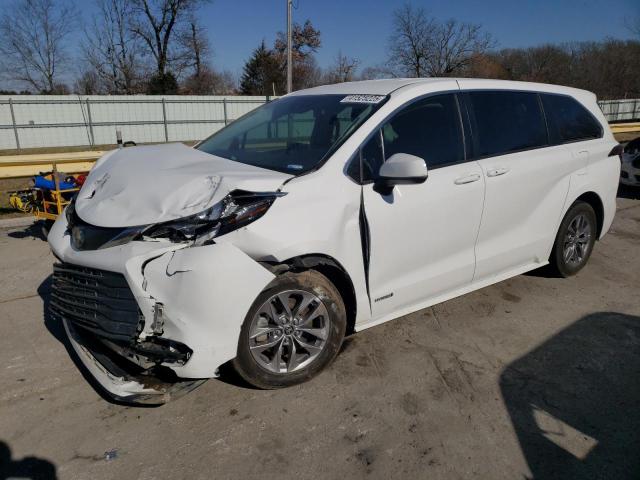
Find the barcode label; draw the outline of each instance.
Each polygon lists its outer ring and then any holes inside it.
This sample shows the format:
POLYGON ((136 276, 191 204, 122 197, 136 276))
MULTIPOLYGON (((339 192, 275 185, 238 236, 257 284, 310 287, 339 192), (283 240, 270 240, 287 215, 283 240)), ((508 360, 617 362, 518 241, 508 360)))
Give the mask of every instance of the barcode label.
POLYGON ((349 95, 342 99, 340 103, 357 103, 372 104, 376 104, 382 101, 386 97, 383 95, 373 95, 359 94, 357 95, 349 95))

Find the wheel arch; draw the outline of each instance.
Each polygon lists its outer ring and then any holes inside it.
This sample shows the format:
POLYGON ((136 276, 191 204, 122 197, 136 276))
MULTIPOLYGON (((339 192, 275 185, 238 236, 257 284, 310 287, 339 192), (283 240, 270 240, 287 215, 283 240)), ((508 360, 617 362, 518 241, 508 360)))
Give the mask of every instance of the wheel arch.
POLYGON ((594 209, 596 216, 597 226, 597 230, 596 239, 599 239, 601 235, 604 223, 604 205, 600 196, 596 192, 592 191, 588 191, 583 193, 575 199, 572 205, 579 201, 582 201, 588 204, 594 209))
POLYGON ((347 327, 346 334, 349 335, 355 332, 355 323, 357 311, 357 302, 355 290, 353 283, 346 269, 336 260, 328 255, 320 254, 307 254, 305 255, 293 257, 278 263, 265 262, 267 267, 276 275, 288 271, 295 271, 314 270, 320 273, 329 279, 335 286, 339 292, 343 300, 347 316, 347 327))

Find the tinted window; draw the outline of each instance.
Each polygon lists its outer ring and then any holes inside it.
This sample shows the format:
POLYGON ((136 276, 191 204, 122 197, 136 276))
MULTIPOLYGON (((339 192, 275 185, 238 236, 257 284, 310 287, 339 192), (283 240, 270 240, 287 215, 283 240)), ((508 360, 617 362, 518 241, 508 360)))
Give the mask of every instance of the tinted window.
POLYGON ((543 94, 541 95, 545 112, 549 126, 551 140, 554 144, 588 139, 599 138, 602 136, 602 128, 600 124, 586 108, 581 105, 578 101, 568 96, 560 95, 543 94))
POLYGON ((482 157, 498 155, 548 145, 546 126, 545 122, 536 93, 500 91, 502 92, 470 92, 468 96, 471 108, 475 118, 475 134, 474 138, 477 155, 482 157))
POLYGON ((451 94, 444 94, 425 98, 409 105, 394 116, 383 128, 384 150, 385 158, 389 158, 396 153, 407 153, 423 158, 429 168, 433 168, 459 162, 464 160, 464 150, 459 111, 455 97, 451 94))

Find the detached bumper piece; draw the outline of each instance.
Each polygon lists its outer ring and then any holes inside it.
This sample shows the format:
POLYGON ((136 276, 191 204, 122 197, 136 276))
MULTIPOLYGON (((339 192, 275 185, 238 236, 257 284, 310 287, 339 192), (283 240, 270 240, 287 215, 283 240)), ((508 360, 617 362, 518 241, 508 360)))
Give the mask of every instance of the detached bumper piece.
POLYGON ((207 379, 199 379, 184 381, 177 381, 174 373, 166 367, 157 366, 146 370, 136 366, 120 356, 90 335, 84 334, 79 330, 75 330, 70 322, 62 319, 66 332, 73 347, 83 364, 104 390, 114 399, 124 403, 146 405, 161 405, 177 398, 193 390, 203 383, 207 379))
POLYGON ((116 400, 128 403, 147 404, 162 404, 197 387, 205 380, 179 381, 174 372, 161 363, 185 364, 193 353, 186 345, 159 337, 152 337, 140 342, 138 336, 144 326, 144 319, 124 276, 117 273, 66 264, 55 264, 54 270, 50 311, 52 317, 61 319, 73 347, 84 365, 107 392, 116 400))

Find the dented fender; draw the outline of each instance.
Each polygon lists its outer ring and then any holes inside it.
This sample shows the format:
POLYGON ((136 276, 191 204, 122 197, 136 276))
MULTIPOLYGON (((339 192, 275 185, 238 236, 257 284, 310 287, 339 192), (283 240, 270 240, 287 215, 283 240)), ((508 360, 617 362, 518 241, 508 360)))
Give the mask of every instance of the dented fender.
MULTIPOLYGON (((187 364, 182 365, 167 365, 183 378, 201 378, 217 376, 218 367, 236 356, 239 334, 244 319, 256 297, 276 276, 232 244, 215 244, 207 246, 188 248, 167 252, 145 263, 143 270, 143 290, 150 301, 163 304, 162 337, 183 343, 194 351, 187 364)), ((149 333, 151 322, 145 320, 145 332, 149 333)))

